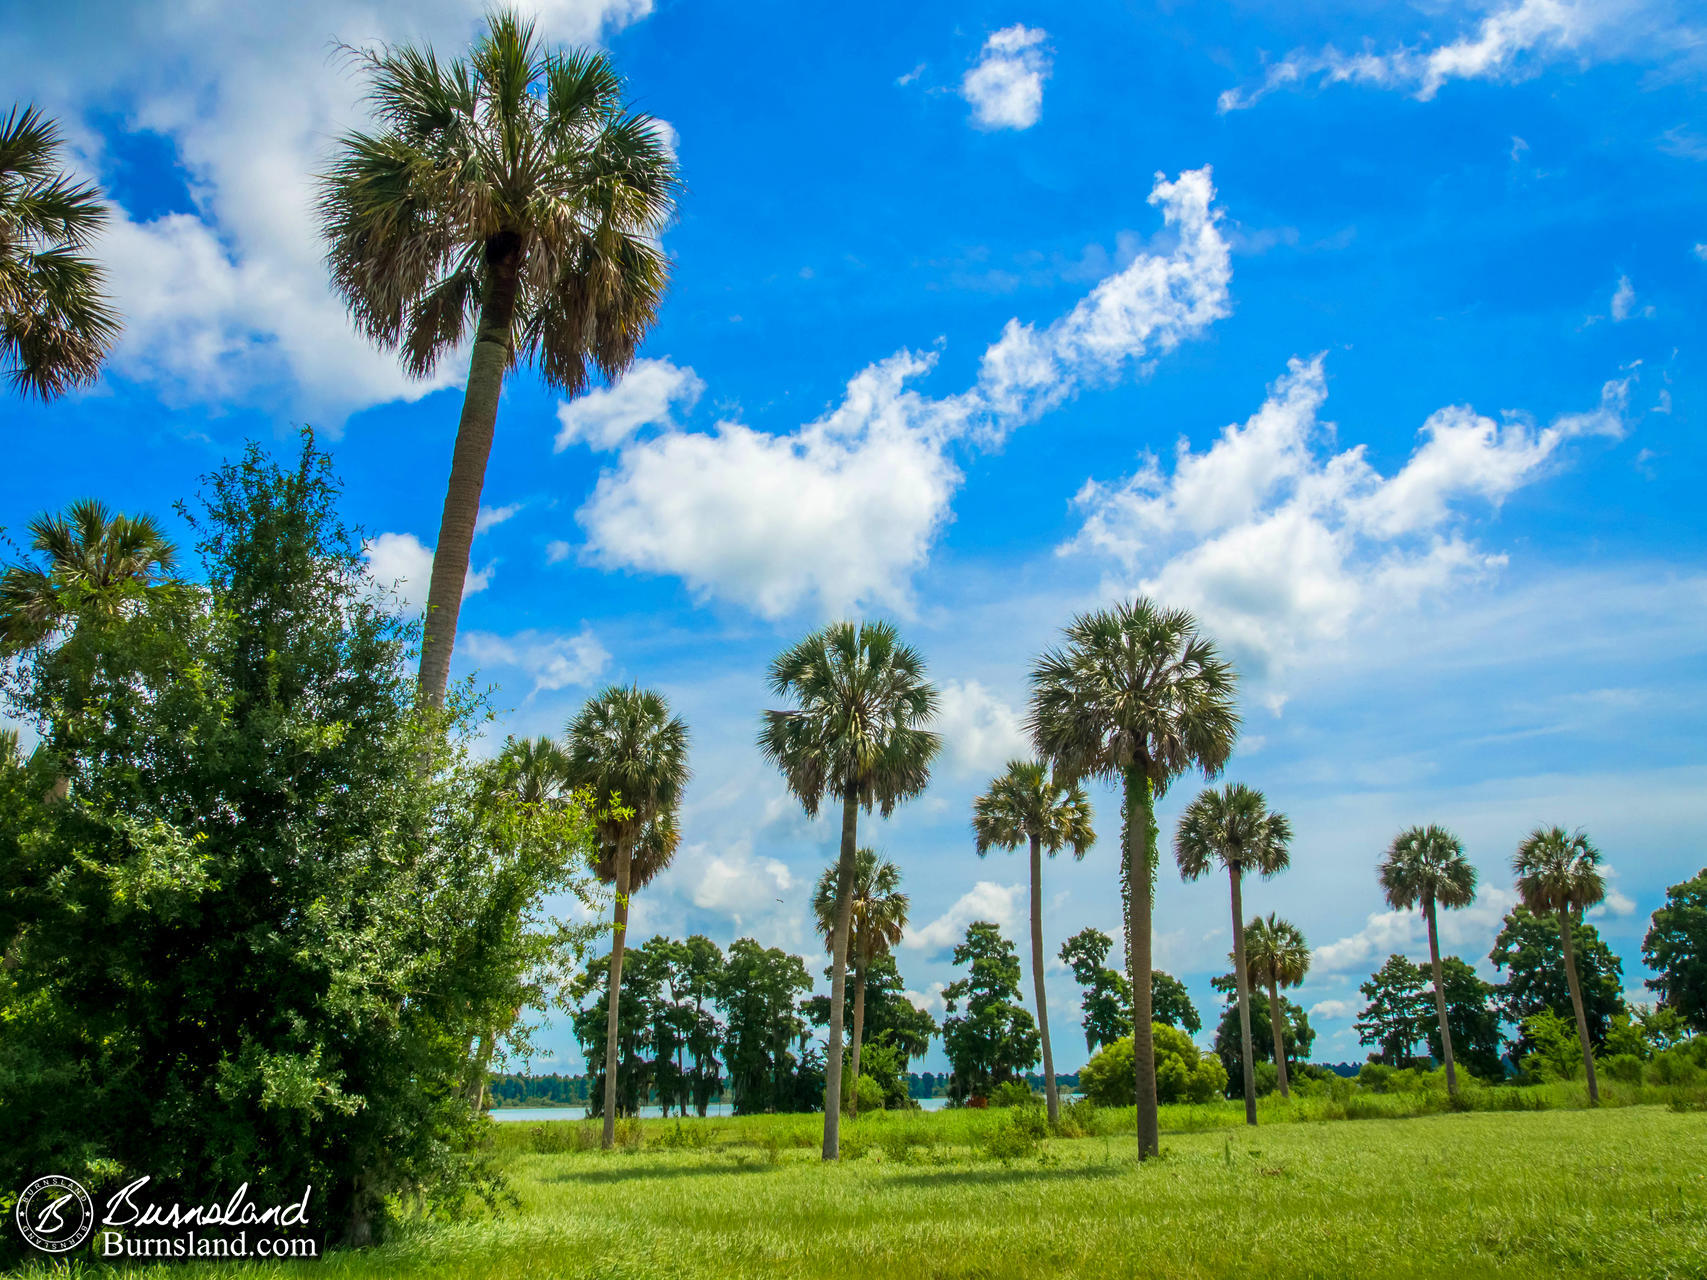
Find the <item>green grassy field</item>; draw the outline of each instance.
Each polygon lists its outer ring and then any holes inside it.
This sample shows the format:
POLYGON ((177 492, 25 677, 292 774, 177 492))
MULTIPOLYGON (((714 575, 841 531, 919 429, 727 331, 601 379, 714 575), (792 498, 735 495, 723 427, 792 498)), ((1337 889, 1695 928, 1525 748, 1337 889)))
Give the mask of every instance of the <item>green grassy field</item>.
MULTIPOLYGON (((760 1117, 733 1121, 648 1122, 612 1154, 582 1148, 591 1130, 580 1122, 503 1126, 493 1145, 520 1203, 497 1218, 409 1229, 382 1248, 307 1264, 155 1268, 157 1277, 311 1275, 324 1277, 589 1278, 843 1276, 903 1279, 932 1277, 1384 1277, 1707 1276, 1707 1112, 1633 1104, 1592 1110, 1484 1111, 1341 1123, 1276 1123, 1254 1130, 1205 1125, 1165 1136, 1163 1158, 1139 1166, 1121 1113, 1098 1114, 1088 1136, 1050 1139, 1004 1160, 991 1150, 1014 1121, 1003 1113, 878 1114, 847 1125, 849 1159, 827 1168, 816 1159, 816 1117, 760 1117)), ((1193 1118, 1169 1108, 1165 1125, 1193 1118)))

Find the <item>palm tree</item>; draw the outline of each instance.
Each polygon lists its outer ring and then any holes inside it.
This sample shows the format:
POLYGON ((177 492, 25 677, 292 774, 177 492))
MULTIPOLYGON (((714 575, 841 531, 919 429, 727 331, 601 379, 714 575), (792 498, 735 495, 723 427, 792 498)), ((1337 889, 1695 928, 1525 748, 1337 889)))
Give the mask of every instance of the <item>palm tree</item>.
MULTIPOLYGON (((908 920, 909 897, 899 891, 900 869, 892 862, 880 859, 874 848, 857 849, 851 890, 853 898, 849 918, 848 958, 854 972, 855 992, 850 1068, 857 1087, 863 1038, 866 979, 871 964, 899 943, 908 920)), ((833 952, 835 922, 840 913, 836 894, 838 866, 831 863, 820 876, 811 906, 820 932, 825 936, 826 950, 833 952)), ((851 1091, 853 1113, 857 1113, 858 1087, 851 1091)))
POLYGON ((1059 1099, 1052 1058, 1045 990, 1042 909, 1041 854, 1046 850, 1051 857, 1070 845, 1076 858, 1081 860, 1095 839, 1088 799, 1082 785, 1059 778, 1044 762, 1014 760, 974 803, 973 828, 979 857, 995 847, 1011 850, 1028 843, 1030 851, 1030 899, 1033 985, 1040 1033, 1048 1117, 1052 1125, 1059 1119, 1059 1099))
POLYGON ((120 330, 120 319, 106 296, 103 269, 81 253, 91 235, 104 225, 110 213, 100 190, 92 184, 74 182, 62 169, 59 127, 33 107, 13 107, 0 126, 0 361, 15 389, 47 401, 95 380, 120 330))
POLYGON ((657 314, 670 272, 657 238, 672 212, 678 168, 655 120, 625 107, 622 81, 606 54, 590 50, 556 51, 541 47, 532 23, 505 9, 494 13, 467 60, 440 63, 431 50, 402 45, 356 55, 367 74, 380 132, 347 134, 321 183, 320 212, 330 274, 359 328, 382 346, 399 349, 407 372, 422 378, 474 328, 472 352, 431 577, 420 668, 421 695, 433 706, 442 705, 473 536, 504 376, 518 360, 533 360, 546 384, 572 396, 587 388, 591 369, 612 380, 628 368, 657 314))
POLYGON ((1310 968, 1310 951, 1303 934, 1295 925, 1271 913, 1267 918, 1256 917, 1248 925, 1245 934, 1247 980, 1267 987, 1278 1088, 1283 1098, 1289 1098, 1289 1077, 1284 1042, 1284 1026, 1279 989, 1300 985, 1310 968))
POLYGON ((1269 811, 1264 794, 1241 783, 1203 790, 1185 809, 1175 834, 1174 851, 1182 881, 1199 879, 1217 862, 1227 870, 1231 888, 1234 974, 1239 1011, 1243 1058, 1243 1084, 1247 1125, 1257 1124, 1252 1038, 1249 1003, 1249 977, 1242 907, 1242 879, 1248 871, 1268 877, 1288 868, 1291 826, 1284 814, 1269 811))
POLYGON ((660 693, 635 687, 609 686, 587 702, 568 727, 568 785, 592 792, 599 851, 595 872, 604 883, 614 885, 613 940, 609 963, 607 1028, 602 1146, 614 1146, 620 984, 630 896, 668 866, 679 842, 675 816, 690 772, 687 765, 688 731, 660 693))
POLYGON ((838 1159, 845 985, 856 860, 858 810, 876 808, 887 817, 898 803, 920 793, 928 783, 930 765, 940 747, 940 737, 926 727, 934 718, 938 693, 925 677, 923 657, 902 642, 893 624, 836 622, 810 634, 772 660, 767 678, 772 693, 795 702, 794 709, 765 711, 758 743, 765 758, 777 766, 808 816, 815 818, 826 795, 838 798, 842 806, 841 841, 837 865, 836 897, 838 912, 832 936, 830 1018, 826 1062, 825 1122, 822 1159, 838 1159))
POLYGON ((1591 1105, 1598 1105, 1597 1078, 1574 953, 1573 926, 1584 910, 1603 901, 1607 891, 1600 868, 1601 854, 1582 830, 1568 834, 1562 827, 1536 828, 1521 843, 1512 862, 1519 897, 1534 914, 1556 913, 1559 922, 1564 965, 1582 1053, 1591 1105))
POLYGON ((1427 927, 1436 1007, 1449 1095, 1457 1095, 1456 1071, 1445 1000, 1437 928, 1437 907, 1456 909, 1468 906, 1475 898, 1477 874, 1466 858, 1460 840, 1439 825, 1409 828, 1396 837, 1379 864, 1378 875, 1386 901, 1395 910, 1407 910, 1421 903, 1427 927))
POLYGON ((1159 1153, 1152 1026, 1151 927, 1155 849, 1154 803, 1176 776, 1194 767, 1214 777, 1229 756, 1240 722, 1233 703, 1236 676, 1187 611, 1165 610, 1141 597, 1108 610, 1079 615, 1065 631, 1066 645, 1039 658, 1029 673, 1033 690, 1028 726, 1037 752, 1069 780, 1092 776, 1120 780, 1124 790, 1123 873, 1130 978, 1133 990, 1138 1144, 1141 1159, 1159 1153))

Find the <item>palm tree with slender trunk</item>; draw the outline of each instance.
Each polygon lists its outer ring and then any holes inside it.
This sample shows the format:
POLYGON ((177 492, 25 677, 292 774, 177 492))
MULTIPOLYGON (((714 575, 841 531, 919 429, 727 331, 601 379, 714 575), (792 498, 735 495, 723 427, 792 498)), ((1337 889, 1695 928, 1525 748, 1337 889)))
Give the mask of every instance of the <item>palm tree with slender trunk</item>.
POLYGON ((1228 873, 1231 890, 1234 971, 1239 1011, 1243 1061, 1243 1086, 1247 1124, 1257 1124, 1249 992, 1249 974, 1242 906, 1242 881, 1247 872, 1269 877, 1288 868, 1291 827, 1286 815, 1269 810, 1264 794, 1241 783, 1203 790, 1186 808, 1175 831, 1174 852, 1183 881, 1197 880, 1218 862, 1228 873))
POLYGON ((62 139, 56 124, 33 107, 14 107, 0 124, 0 367, 17 392, 47 401, 94 382, 121 329, 119 317, 107 296, 103 268, 82 253, 91 237, 103 227, 110 213, 99 188, 74 180, 63 170, 62 139))
POLYGON ((679 176, 659 122, 626 108, 623 82, 606 53, 543 48, 531 23, 509 10, 498 10, 467 58, 441 63, 431 50, 404 45, 353 54, 366 73, 379 130, 346 134, 321 182, 319 207, 330 275, 359 329, 384 347, 399 349, 407 373, 423 378, 473 330, 472 351, 430 581, 420 667, 420 690, 426 704, 441 706, 504 377, 517 362, 533 361, 546 385, 573 397, 586 389, 593 370, 612 380, 628 368, 659 310, 670 268, 657 239, 672 213, 679 176))
POLYGON ((825 797, 840 799, 842 814, 836 888, 838 911, 832 938, 830 1016, 827 1048, 823 1160, 838 1159, 846 971, 856 862, 858 813, 861 808, 888 816, 899 802, 921 793, 928 783, 930 766, 940 748, 940 737, 927 727, 934 720, 939 696, 926 678, 923 659, 915 649, 902 643, 895 627, 888 622, 843 622, 825 625, 779 655, 771 663, 767 680, 773 695, 793 701, 793 708, 764 711, 758 744, 766 759, 776 766, 809 817, 815 818, 825 797))
MULTIPOLYGON (((909 897, 900 891, 900 869, 892 862, 881 858, 873 848, 863 847, 857 850, 851 890, 853 897, 849 919, 848 960, 854 975, 854 1012, 849 1067, 856 1087, 850 1091, 850 1112, 857 1114, 859 1076, 863 1039, 866 981, 871 964, 899 943, 908 921, 909 897)), ((812 900, 813 913, 828 950, 833 952, 835 922, 841 912, 836 893, 839 867, 833 863, 822 872, 812 900)))
POLYGON ((1133 990, 1138 1147, 1141 1159, 1159 1153, 1152 1015, 1152 906, 1156 863, 1154 803, 1175 777, 1193 767, 1212 777, 1222 769, 1237 735, 1240 720, 1234 706, 1235 674, 1187 611, 1163 609, 1144 597, 1109 609, 1080 615, 1066 628, 1064 645, 1041 656, 1031 670, 1032 699, 1027 723, 1036 751, 1066 778, 1100 777, 1120 782, 1124 791, 1122 861, 1129 974, 1133 990))
POLYGON ((1266 986, 1269 1005, 1274 1058, 1277 1068, 1277 1086, 1283 1098, 1289 1098, 1289 1075, 1284 1042, 1285 1025, 1279 992, 1281 988, 1295 987, 1302 983, 1310 968, 1310 951, 1303 934, 1295 925, 1271 913, 1268 917, 1253 917, 1245 931, 1247 981, 1266 986))
POLYGON ((982 857, 995 847, 1010 850, 1028 844, 1030 855, 1030 905, 1033 985, 1040 1033, 1048 1119, 1052 1125, 1059 1121, 1059 1093, 1054 1071, 1045 988, 1042 907, 1042 856, 1045 851, 1052 857, 1068 846, 1080 860, 1095 841, 1090 805, 1082 784, 1063 780, 1042 761, 1013 760, 974 803, 973 824, 976 852, 982 857))
POLYGON ((1586 909, 1603 901, 1607 891, 1601 868, 1601 854, 1581 829, 1569 834, 1560 826, 1536 828, 1521 843, 1512 862, 1519 897, 1534 914, 1555 913, 1559 923, 1564 966, 1583 1058, 1590 1104, 1599 1105, 1597 1078, 1574 952, 1573 927, 1586 909))
POLYGON ((661 693, 632 686, 609 686, 587 702, 567 728, 567 785, 591 792, 599 854, 595 870, 600 880, 614 887, 613 936, 609 966, 602 1146, 614 1146, 620 989, 630 897, 670 864, 679 841, 675 817, 690 773, 687 763, 688 730, 661 693))
POLYGON ((1437 924, 1437 908, 1459 909, 1469 905, 1476 896, 1477 873, 1465 856, 1460 840, 1447 829, 1434 825, 1407 829, 1395 838, 1378 866, 1378 875, 1386 901, 1395 910, 1407 910, 1421 904, 1427 927, 1435 1003, 1449 1094, 1455 1097, 1458 1091, 1454 1056, 1444 993, 1437 924))

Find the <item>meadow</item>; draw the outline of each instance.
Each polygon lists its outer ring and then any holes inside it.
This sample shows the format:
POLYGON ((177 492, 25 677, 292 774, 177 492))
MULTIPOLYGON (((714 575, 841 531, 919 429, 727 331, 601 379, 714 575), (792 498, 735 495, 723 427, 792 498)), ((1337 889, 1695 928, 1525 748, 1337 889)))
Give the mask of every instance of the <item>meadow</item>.
POLYGON ((1131 1113, 1074 1108, 1062 1127, 1077 1137, 1043 1137, 1024 1111, 885 1112, 847 1122, 840 1165, 819 1162, 820 1119, 805 1115, 624 1123, 619 1149, 602 1154, 589 1121, 504 1125, 493 1133, 489 1156, 505 1169, 515 1201, 499 1213, 452 1224, 415 1223, 382 1247, 302 1264, 200 1265, 127 1271, 155 1277, 446 1277, 455 1280, 841 1276, 894 1278, 1110 1276, 1414 1277, 1707 1276, 1707 1112, 1697 1098, 1660 1106, 1632 1087, 1594 1111, 1580 1105, 1581 1086, 1486 1090, 1477 1101, 1502 1110, 1442 1111, 1427 1093, 1264 1101, 1263 1126, 1246 1129, 1238 1104, 1163 1108, 1163 1156, 1141 1165, 1135 1160, 1131 1113), (1366 1120, 1336 1123, 1349 1100, 1366 1120))

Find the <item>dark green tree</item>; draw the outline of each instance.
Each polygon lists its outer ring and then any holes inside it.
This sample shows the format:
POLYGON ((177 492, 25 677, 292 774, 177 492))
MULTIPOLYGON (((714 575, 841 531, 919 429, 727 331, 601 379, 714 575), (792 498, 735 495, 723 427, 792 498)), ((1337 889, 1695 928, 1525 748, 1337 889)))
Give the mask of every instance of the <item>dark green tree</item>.
MULTIPOLYGON (((1538 915, 1522 904, 1505 917, 1488 958, 1505 975, 1497 996, 1505 1021, 1520 1028, 1513 1050, 1519 1058, 1533 1050, 1521 1030, 1522 1020, 1547 1008, 1569 1021, 1575 1018, 1564 968, 1559 922, 1556 914, 1538 915)), ((1618 957, 1601 939, 1595 926, 1579 918, 1572 923, 1573 953, 1579 974, 1585 1015, 1591 1044, 1602 1043, 1613 1018, 1622 1010, 1622 965, 1618 957)))
MULTIPOLYGON (((1088 1049, 1092 1052, 1131 1034, 1131 988, 1123 974, 1103 964, 1113 945, 1109 935, 1092 927, 1080 931, 1061 946, 1058 957, 1069 966, 1082 990, 1082 1022, 1088 1049)), ((1164 971, 1152 970, 1152 1000, 1153 1022, 1182 1029, 1194 1035, 1201 1030, 1201 1019, 1183 983, 1164 971)))
POLYGON ((1034 1019, 1020 1002, 1020 966, 1013 944, 1001 936, 998 925, 980 920, 969 925, 965 939, 953 949, 953 964, 968 968, 968 975, 947 986, 943 992, 947 1014, 942 1029, 944 1048, 953 1069, 951 1096, 960 1100, 975 1096, 987 1096, 997 1085, 1016 1078, 1039 1061, 1039 1037, 1034 1019))
POLYGON ((1655 911, 1642 945, 1644 961, 1656 976, 1647 980, 1645 985, 1657 994, 1664 1006, 1675 1010, 1697 1034, 1707 1034, 1707 867, 1695 876, 1668 888, 1665 903, 1655 911))
MULTIPOLYGON (((1447 1022, 1457 1058, 1467 1071, 1479 1078, 1496 1081, 1504 1078, 1502 1059, 1504 1044, 1497 988, 1483 980, 1468 963, 1455 956, 1447 956, 1440 961, 1447 1022)), ((1442 1047, 1437 1027, 1431 1023, 1427 1030, 1429 1052, 1437 1061, 1442 1060, 1442 1047)))
POLYGON ((722 1053, 736 1114, 813 1109, 820 1100, 799 1097, 798 1074, 807 1064, 803 1046, 797 1053, 797 1041, 803 1041, 808 1028, 797 1001, 813 986, 804 961, 777 948, 765 948, 748 937, 732 943, 719 979, 718 1002, 724 1014, 725 1039, 722 1053))
POLYGON ((1606 887, 1600 868, 1601 854, 1581 829, 1571 832, 1558 826, 1535 829, 1521 842, 1511 862, 1520 901, 1538 914, 1553 913, 1560 923, 1562 962, 1586 1075, 1590 1105, 1598 1105, 1598 1085, 1592 1047, 1600 1041, 1592 1035, 1586 1012, 1580 968, 1575 953, 1572 925, 1589 908, 1605 899, 1606 887))
POLYGON ((689 1073, 688 1092, 697 1113, 704 1117, 711 1100, 722 1090, 719 1055, 724 1030, 713 1012, 723 975, 724 959, 721 949, 706 936, 696 934, 685 940, 679 974, 679 999, 692 1004, 693 1014, 686 1036, 686 1048, 692 1063, 689 1073))
POLYGON ((1420 968, 1401 955, 1391 954, 1383 966, 1359 987, 1368 1003, 1354 1025, 1362 1044, 1375 1047, 1377 1051, 1372 1058, 1395 1068, 1410 1066, 1418 1045, 1426 1037, 1429 1012, 1429 998, 1425 976, 1420 968))
MULTIPOLYGON (((1228 998, 1217 1024, 1212 1047, 1226 1070, 1228 1097, 1242 1096, 1243 1063, 1240 1053, 1242 1039, 1235 984, 1231 973, 1213 979, 1212 986, 1228 998)), ((1282 1037, 1286 1058, 1294 1075, 1307 1060, 1316 1035, 1304 1008, 1281 995, 1281 1016, 1282 1037)), ((1273 1022, 1266 993, 1252 989, 1249 993, 1251 1017, 1255 1020, 1273 1022)), ((1270 1037, 1252 1037, 1253 1060, 1257 1063, 1273 1061, 1273 1050, 1270 1037)))
MULTIPOLYGON (((866 973, 865 1040, 867 1044, 885 1044, 901 1054, 901 1070, 911 1061, 927 1054, 931 1040, 938 1032, 937 1024, 930 1014, 914 1005, 905 993, 906 989, 893 954, 883 953, 873 960, 866 973)), ((815 995, 804 1006, 808 1020, 816 1027, 828 1026, 829 1000, 827 996, 815 995)), ((824 976, 829 980, 832 971, 826 966, 824 976)))

